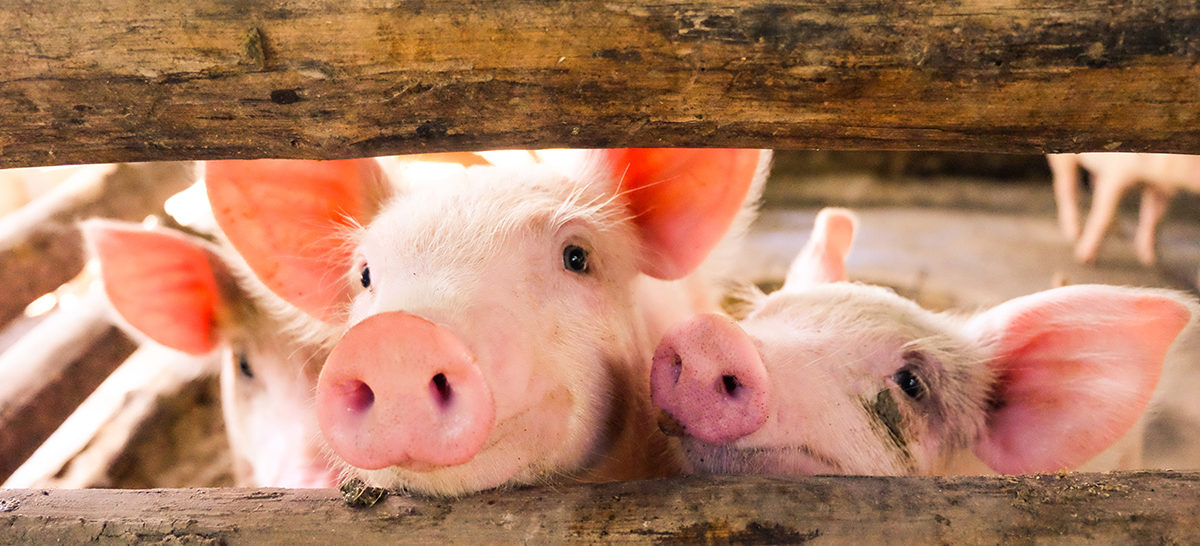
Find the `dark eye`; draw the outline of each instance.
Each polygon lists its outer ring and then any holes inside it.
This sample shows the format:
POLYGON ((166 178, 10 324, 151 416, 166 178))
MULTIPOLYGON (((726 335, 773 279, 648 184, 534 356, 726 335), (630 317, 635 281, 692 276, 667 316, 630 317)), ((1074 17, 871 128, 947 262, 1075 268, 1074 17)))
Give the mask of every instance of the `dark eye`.
POLYGON ((362 269, 361 276, 361 283, 364 288, 369 288, 371 284, 370 275, 370 271, 368 266, 364 265, 362 269))
POLYGON ((243 352, 237 353, 238 365, 239 370, 242 375, 248 378, 253 378, 254 376, 247 355, 243 352))
POLYGON ((563 251, 563 265, 566 270, 578 273, 586 273, 588 270, 588 255, 586 250, 579 246, 575 245, 567 245, 563 251))
POLYGON ((926 397, 928 393, 928 389, 923 380, 912 370, 908 368, 903 368, 897 372, 893 377, 894 381, 907 396, 915 400, 921 400, 926 397))

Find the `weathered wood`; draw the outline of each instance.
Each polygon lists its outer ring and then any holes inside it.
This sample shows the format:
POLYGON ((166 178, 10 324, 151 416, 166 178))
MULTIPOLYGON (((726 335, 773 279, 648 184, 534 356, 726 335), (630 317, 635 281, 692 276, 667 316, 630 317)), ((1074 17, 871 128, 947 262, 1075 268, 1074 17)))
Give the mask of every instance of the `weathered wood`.
POLYGON ((85 261, 81 238, 75 222, 95 215, 138 222, 149 215, 161 212, 163 200, 196 181, 191 163, 163 163, 159 164, 114 165, 95 166, 77 173, 49 194, 0 220, 0 279, 4 279, 4 297, 0 299, 0 325, 20 315, 30 302, 78 275, 85 261))
POLYGON ((638 2, 509 0, 498 2, 356 0, 351 2, 166 0, 147 10, 144 3, 127 0, 40 2, 4 0, 0 2, 0 166, 148 160, 270 157, 325 158, 508 147, 741 146, 792 148, 952 149, 1018 152, 1105 150, 1200 151, 1200 5, 1190 0, 1081 2, 1077 0, 921 0, 908 2, 707 0, 638 2))
POLYGON ((815 477, 794 481, 765 478, 700 478, 567 486, 484 493, 455 500, 429 500, 390 496, 370 508, 349 507, 334 490, 224 489, 119 491, 113 490, 0 490, 0 539, 13 542, 189 542, 233 544, 480 543, 636 542, 641 543, 938 543, 961 544, 1026 542, 1193 543, 1200 539, 1200 475, 1163 472, 933 479, 864 477, 815 477))
POLYGON ((69 309, 56 311, 0 357, 0 416, 0 481, 9 476, 70 414, 118 365, 136 349, 136 345, 108 321, 106 306, 100 294, 95 293, 69 309))

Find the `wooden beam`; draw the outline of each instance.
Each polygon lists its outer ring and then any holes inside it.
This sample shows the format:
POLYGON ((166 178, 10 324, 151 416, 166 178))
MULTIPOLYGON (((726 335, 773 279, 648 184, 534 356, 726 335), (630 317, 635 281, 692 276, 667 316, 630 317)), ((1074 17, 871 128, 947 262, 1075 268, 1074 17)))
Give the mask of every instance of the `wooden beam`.
POLYGON ((489 492, 453 500, 431 500, 391 496, 368 508, 349 507, 334 490, 238 489, 113 490, 0 490, 0 537, 13 542, 170 541, 216 543, 521 543, 600 542, 671 543, 946 543, 961 544, 1027 542, 1193 543, 1200 539, 1200 476, 1167 472, 946 478, 814 477, 793 481, 756 477, 697 478, 552 487, 489 492))
POLYGON ((269 157, 326 158, 509 147, 718 146, 848 149, 942 149, 1013 152, 1106 150, 1200 152, 1200 5, 1190 0, 1136 2, 916 0, 907 2, 704 0, 626 3, 601 0, 472 2, 428 0, 410 2, 293 0, 285 5, 266 1, 164 0, 151 9, 133 0, 42 2, 0 0, 0 166, 155 160, 269 157))
POLYGON ((5 283, 0 305, 0 325, 20 315, 31 301, 53 290, 79 274, 85 261, 81 236, 75 224, 80 220, 95 216, 137 221, 162 211, 162 204, 166 198, 184 189, 196 180, 191 163, 167 163, 131 165, 102 165, 81 170, 48 194, 0 220, 0 277, 5 283))
POLYGON ((56 311, 0 356, 0 408, 0 483, 31 455, 35 450, 118 365, 136 349, 136 345, 107 319, 108 309, 101 295, 97 292, 70 308, 56 311))

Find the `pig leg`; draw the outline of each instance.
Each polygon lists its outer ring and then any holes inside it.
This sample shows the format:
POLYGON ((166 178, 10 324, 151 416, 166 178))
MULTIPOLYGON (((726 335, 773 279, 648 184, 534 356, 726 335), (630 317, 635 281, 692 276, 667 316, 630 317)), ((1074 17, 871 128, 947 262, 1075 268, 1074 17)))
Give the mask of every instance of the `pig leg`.
POLYGON ((1095 178, 1095 189, 1091 209, 1075 250, 1075 256, 1077 261, 1088 264, 1093 263, 1106 231, 1113 219, 1121 197, 1128 187, 1133 183, 1133 179, 1124 175, 1115 175, 1102 173, 1095 178))
POLYGON ((1156 264, 1155 242, 1157 227, 1168 206, 1170 194, 1160 189, 1151 186, 1147 186, 1143 189, 1140 207, 1139 220, 1135 237, 1135 248, 1139 261, 1143 264, 1148 266, 1156 264))
POLYGON ((1078 188, 1079 184, 1078 175, 1078 161, 1075 154, 1049 154, 1047 158, 1052 174, 1059 224, 1065 236, 1071 241, 1077 241, 1079 237, 1078 188))

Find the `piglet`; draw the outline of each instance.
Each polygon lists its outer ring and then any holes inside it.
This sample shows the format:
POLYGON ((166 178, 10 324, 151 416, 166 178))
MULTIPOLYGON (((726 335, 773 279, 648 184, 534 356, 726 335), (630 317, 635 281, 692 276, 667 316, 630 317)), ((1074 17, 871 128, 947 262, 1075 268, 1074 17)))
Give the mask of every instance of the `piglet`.
POLYGON ((100 265, 100 274, 107 296, 127 328, 163 345, 195 356, 221 350, 220 384, 225 425, 235 462, 235 478, 239 486, 302 487, 336 487, 336 473, 323 453, 317 424, 314 394, 318 371, 328 351, 317 345, 293 341, 287 331, 288 320, 251 295, 248 280, 240 278, 226 251, 199 238, 164 229, 146 229, 137 225, 93 219, 82 224, 85 241, 100 265))
POLYGON ((1090 469, 1138 466, 1142 415, 1155 390, 1168 349, 1189 320, 1195 305, 1189 297, 1175 291, 1101 286, 1069 286, 1015 299, 969 318, 930 312, 884 288, 847 282, 843 261, 852 243, 855 220, 847 210, 826 208, 818 216, 812 238, 793 264, 783 288, 769 295, 756 294, 749 314, 739 322, 717 314, 701 314, 679 323, 664 336, 654 356, 650 378, 653 403, 661 409, 662 426, 680 437, 690 471, 705 473, 929 475, 988 472, 1011 473, 1045 472, 1077 468, 1113 446, 1113 451, 1089 464, 1090 469))
POLYGON ((206 175, 208 194, 220 227, 269 289, 322 324, 335 346, 320 375, 317 391, 319 423, 330 448, 351 474, 373 485, 435 495, 455 495, 505 485, 565 479, 596 481, 660 476, 678 472, 678 462, 654 423, 645 381, 653 348, 664 328, 694 311, 715 308, 714 286, 726 268, 722 261, 749 220, 769 163, 770 152, 755 150, 623 150, 538 152, 536 161, 385 171, 371 159, 321 162, 281 160, 209 162, 206 175))
POLYGON ((1106 231, 1114 216, 1122 195, 1136 184, 1143 183, 1138 225, 1135 234, 1135 250, 1139 261, 1148 266, 1156 263, 1155 242, 1157 225, 1166 211, 1171 196, 1180 189, 1200 193, 1200 156, 1175 154, 1129 153, 1082 153, 1078 154, 1050 154, 1048 160, 1052 173, 1060 225, 1065 235, 1076 243, 1075 254, 1077 260, 1088 264, 1094 261, 1106 231), (1078 170, 1081 165, 1092 174, 1094 193, 1091 211, 1080 233, 1078 207, 1078 170))

